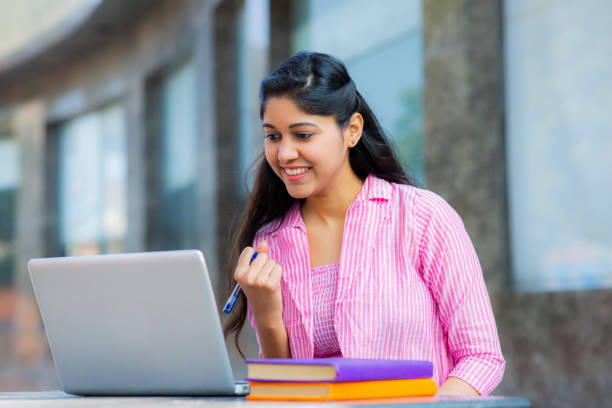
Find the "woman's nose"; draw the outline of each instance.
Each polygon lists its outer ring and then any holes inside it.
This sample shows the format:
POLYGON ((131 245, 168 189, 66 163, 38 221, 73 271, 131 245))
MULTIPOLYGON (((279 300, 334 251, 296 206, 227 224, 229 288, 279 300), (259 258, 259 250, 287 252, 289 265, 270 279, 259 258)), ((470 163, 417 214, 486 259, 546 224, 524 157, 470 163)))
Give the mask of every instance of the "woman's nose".
POLYGON ((285 163, 297 158, 299 154, 296 148, 291 142, 287 140, 282 140, 279 146, 278 153, 278 159, 281 163, 285 163))

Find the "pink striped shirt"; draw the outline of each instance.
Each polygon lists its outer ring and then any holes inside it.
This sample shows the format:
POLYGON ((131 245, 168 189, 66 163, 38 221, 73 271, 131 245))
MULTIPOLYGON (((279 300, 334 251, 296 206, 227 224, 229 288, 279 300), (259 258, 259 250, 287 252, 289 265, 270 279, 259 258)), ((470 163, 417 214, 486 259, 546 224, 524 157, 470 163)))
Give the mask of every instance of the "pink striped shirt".
MULTIPOLYGON (((422 359, 433 361, 434 379, 439 386, 450 376, 458 377, 471 385, 482 395, 488 395, 501 381, 505 364, 500 348, 495 322, 478 258, 459 216, 441 197, 427 190, 388 182, 370 175, 346 213, 337 281, 334 323, 342 356, 349 358, 422 359)), ((282 218, 267 224, 256 235, 253 246, 265 239, 269 245, 268 255, 283 268, 281 287, 283 302, 283 320, 288 334, 292 358, 314 358, 314 322, 312 287, 307 233, 298 202, 282 218)), ((250 307, 248 313, 249 321, 257 333, 250 307)))
POLYGON ((334 325, 334 318, 337 283, 337 277, 339 269, 339 263, 319 266, 311 269, 311 281, 313 300, 313 314, 314 318, 313 327, 314 353, 314 358, 331 357, 342 357, 336 331, 334 325))

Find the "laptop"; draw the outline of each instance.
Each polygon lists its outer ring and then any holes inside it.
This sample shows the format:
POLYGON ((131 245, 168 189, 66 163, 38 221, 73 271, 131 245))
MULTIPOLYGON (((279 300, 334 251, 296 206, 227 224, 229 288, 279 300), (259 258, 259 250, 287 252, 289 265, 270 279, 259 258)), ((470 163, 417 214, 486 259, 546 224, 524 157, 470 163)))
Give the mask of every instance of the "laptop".
POLYGON ((247 382, 235 382, 222 332, 220 320, 203 254, 196 250, 31 259, 28 268, 50 347, 62 388, 67 393, 83 395, 247 395, 249 390, 247 382))

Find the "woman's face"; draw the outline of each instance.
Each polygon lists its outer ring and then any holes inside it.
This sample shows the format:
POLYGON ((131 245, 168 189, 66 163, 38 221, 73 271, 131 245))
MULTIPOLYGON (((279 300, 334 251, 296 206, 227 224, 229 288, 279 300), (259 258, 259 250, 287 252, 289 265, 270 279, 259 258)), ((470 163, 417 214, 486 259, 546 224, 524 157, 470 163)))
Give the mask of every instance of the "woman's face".
POLYGON ((333 116, 322 116, 305 113, 287 97, 272 97, 267 100, 263 117, 263 126, 265 134, 265 156, 272 169, 284 183, 289 194, 296 199, 322 194, 332 186, 336 186, 348 172, 352 172, 348 159, 348 148, 354 145, 354 130, 349 126, 345 129, 340 129, 333 116))

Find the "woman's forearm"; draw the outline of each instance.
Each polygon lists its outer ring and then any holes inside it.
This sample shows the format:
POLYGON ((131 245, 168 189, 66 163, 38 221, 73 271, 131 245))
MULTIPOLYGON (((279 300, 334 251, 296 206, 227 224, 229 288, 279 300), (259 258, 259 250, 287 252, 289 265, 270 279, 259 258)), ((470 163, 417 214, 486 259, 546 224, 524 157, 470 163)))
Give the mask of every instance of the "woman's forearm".
POLYGON ((448 377, 444 384, 439 388, 438 393, 440 395, 465 396, 476 396, 481 395, 471 385, 464 381, 456 377, 448 377))
POLYGON ((282 322, 277 323, 279 324, 257 326, 257 330, 259 338, 261 350, 264 358, 291 358, 291 353, 287 331, 282 322))

